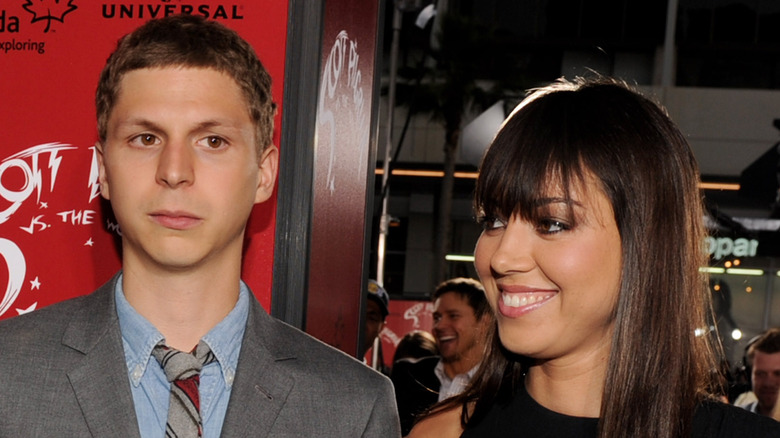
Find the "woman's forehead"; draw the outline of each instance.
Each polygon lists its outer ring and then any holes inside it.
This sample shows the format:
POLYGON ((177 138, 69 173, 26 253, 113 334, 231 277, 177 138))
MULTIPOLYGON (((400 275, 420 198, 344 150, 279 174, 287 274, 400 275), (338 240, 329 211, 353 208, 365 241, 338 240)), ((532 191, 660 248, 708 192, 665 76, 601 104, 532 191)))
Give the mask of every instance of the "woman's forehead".
POLYGON ((543 176, 539 182, 535 195, 539 198, 560 198, 574 200, 581 198, 586 194, 594 190, 601 190, 601 186, 600 181, 594 173, 586 167, 581 164, 570 167, 564 170, 559 168, 549 169, 543 176))
POLYGON ((550 172, 534 186, 525 186, 534 188, 530 190, 522 190, 515 192, 519 195, 517 199, 509 200, 513 205, 504 205, 515 213, 523 215, 529 214, 534 215, 529 211, 522 211, 552 206, 557 204, 574 208, 592 204, 596 198, 606 197, 601 182, 593 172, 583 168, 582 172, 572 172, 566 176, 560 172, 550 172))

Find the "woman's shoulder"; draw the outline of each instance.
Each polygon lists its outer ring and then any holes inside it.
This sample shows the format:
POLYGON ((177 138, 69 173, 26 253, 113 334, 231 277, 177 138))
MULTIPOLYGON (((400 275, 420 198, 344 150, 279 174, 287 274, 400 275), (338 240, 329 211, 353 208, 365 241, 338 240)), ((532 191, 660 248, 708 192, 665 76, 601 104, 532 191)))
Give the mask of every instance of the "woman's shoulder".
POLYGON ((780 436, 780 423, 770 418, 759 415, 738 407, 715 401, 706 401, 699 404, 695 413, 693 427, 694 431, 693 438, 705 438, 716 437, 723 438, 751 436, 756 438, 780 436))
POLYGON ((455 406, 425 417, 417 423, 415 425, 407 437, 408 438, 459 438, 464 430, 461 426, 461 416, 462 408, 459 406, 455 406))

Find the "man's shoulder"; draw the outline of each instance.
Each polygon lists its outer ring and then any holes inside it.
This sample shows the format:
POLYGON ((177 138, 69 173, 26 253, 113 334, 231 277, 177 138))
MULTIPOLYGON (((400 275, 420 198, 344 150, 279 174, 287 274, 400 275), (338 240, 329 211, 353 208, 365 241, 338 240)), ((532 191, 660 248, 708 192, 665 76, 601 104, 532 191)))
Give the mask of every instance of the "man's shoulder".
POLYGON ((91 294, 69 299, 47 306, 29 313, 16 316, 0 321, 0 341, 10 334, 17 332, 28 332, 32 331, 31 335, 36 333, 41 334, 45 333, 47 329, 57 331, 74 321, 74 318, 78 317, 88 305, 91 294))
POLYGON ((759 415, 742 408, 715 401, 708 401, 700 404, 697 408, 694 419, 694 437, 741 437, 745 436, 756 437, 775 437, 780 436, 780 423, 770 418, 759 415))
POLYGON ((293 360, 286 361, 291 368, 310 376, 326 377, 330 379, 357 381, 364 380, 385 379, 382 375, 346 353, 286 323, 272 317, 270 325, 273 331, 265 340, 269 347, 282 357, 286 356, 293 360))
POLYGON ((314 436, 325 425, 331 429, 326 435, 338 436, 399 436, 399 426, 392 384, 387 378, 351 356, 265 313, 261 314, 252 310, 241 351, 231 400, 254 400, 248 397, 254 388, 262 388, 272 404, 281 402, 285 406, 274 421, 274 429, 284 431, 291 436, 314 436))
POLYGON ((95 309, 100 306, 100 300, 91 294, 56 303, 27 314, 19 315, 0 322, 0 364, 0 374, 5 378, 17 380, 19 385, 24 385, 51 372, 54 368, 63 369, 76 363, 83 357, 83 352, 89 349, 95 339, 99 339, 109 326, 103 323, 110 319, 110 315, 96 315, 95 309))
POLYGON ((31 312, 0 321, 0 351, 16 351, 20 354, 25 350, 34 353, 36 349, 51 349, 62 345, 65 339, 70 335, 71 346, 80 347, 85 346, 84 342, 97 337, 107 329, 111 320, 116 318, 116 314, 112 310, 113 296, 111 292, 111 281, 91 293, 62 301, 31 312))
POLYGON ((29 326, 42 326, 67 324, 79 318, 91 321, 98 319, 96 313, 100 313, 104 317, 107 310, 111 310, 110 306, 113 302, 113 291, 118 274, 115 275, 112 279, 90 292, 46 306, 34 311, 16 316, 0 321, 0 333, 5 333, 5 331, 23 329, 29 326))

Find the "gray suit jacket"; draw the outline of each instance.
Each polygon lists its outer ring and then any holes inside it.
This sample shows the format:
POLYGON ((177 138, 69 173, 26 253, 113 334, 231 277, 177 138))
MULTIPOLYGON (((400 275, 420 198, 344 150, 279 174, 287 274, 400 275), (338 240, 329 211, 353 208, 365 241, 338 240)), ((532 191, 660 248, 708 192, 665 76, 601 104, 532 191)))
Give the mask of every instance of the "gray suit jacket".
MULTIPOLYGON (((135 437, 139 435, 114 299, 115 278, 92 294, 53 305, 31 313, 0 322, 0 438, 53 437, 135 437)), ((221 437, 400 437, 399 423, 392 386, 388 379, 354 359, 271 317, 252 299, 231 396, 221 437)))

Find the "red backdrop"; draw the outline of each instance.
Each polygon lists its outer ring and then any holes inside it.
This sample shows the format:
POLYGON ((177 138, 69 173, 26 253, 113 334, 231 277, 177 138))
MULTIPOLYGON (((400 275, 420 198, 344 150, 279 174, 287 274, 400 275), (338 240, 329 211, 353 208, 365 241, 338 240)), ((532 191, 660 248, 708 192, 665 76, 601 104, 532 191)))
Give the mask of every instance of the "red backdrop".
MULTIPOLYGON (((40 0, 3 0, 0 4, 0 128, 3 140, 0 147, 0 318, 7 318, 72 297, 88 293, 110 278, 120 266, 116 243, 116 226, 98 194, 96 168, 93 146, 97 138, 93 99, 99 72, 119 37, 151 18, 184 12, 200 15, 222 22, 237 31, 252 44, 274 79, 273 91, 276 102, 282 103, 288 0, 243 1, 169 0, 146 1, 40 0)), ((244 278, 267 309, 270 304, 276 202, 275 198, 255 208, 247 232, 244 278)), ((279 120, 278 116, 274 140, 279 140, 279 120)))

